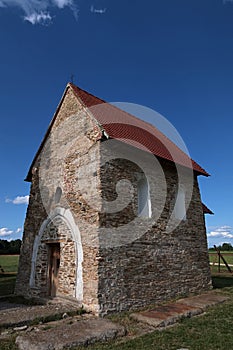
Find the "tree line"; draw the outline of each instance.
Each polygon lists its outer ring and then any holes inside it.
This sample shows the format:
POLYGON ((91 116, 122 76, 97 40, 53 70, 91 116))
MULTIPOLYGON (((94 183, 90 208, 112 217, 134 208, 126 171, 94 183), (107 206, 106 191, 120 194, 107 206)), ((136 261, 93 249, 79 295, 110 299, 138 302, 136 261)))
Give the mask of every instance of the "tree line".
POLYGON ((0 255, 7 255, 20 254, 20 249, 22 241, 19 239, 9 241, 0 239, 0 255))
MULTIPOLYGON (((233 246, 229 243, 223 243, 223 244, 218 246, 217 248, 221 251, 233 251, 233 246)), ((215 251, 215 249, 216 248, 213 247, 209 248, 209 251, 215 251)))

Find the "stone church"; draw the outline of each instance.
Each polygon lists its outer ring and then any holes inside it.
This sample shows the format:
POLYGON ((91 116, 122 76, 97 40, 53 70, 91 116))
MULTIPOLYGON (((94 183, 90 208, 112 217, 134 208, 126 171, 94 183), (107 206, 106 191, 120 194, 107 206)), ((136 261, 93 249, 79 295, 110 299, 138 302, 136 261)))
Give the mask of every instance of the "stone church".
POLYGON ((31 182, 30 197, 25 223, 15 294, 27 297, 35 297, 52 298, 57 296, 76 300, 85 307, 99 315, 131 309, 136 309, 174 298, 211 289, 211 284, 204 214, 212 212, 201 202, 198 177, 210 175, 155 127, 125 111, 96 97, 69 82, 48 129, 29 170, 26 181, 31 182))

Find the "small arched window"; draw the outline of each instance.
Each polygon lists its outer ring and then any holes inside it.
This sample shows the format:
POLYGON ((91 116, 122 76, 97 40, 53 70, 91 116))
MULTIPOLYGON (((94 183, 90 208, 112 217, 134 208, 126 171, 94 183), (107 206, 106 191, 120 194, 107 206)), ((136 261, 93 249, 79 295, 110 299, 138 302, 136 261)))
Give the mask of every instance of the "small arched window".
POLYGON ((56 192, 54 197, 55 203, 56 204, 58 204, 60 201, 62 194, 62 189, 59 187, 57 187, 56 192))
POLYGON ((179 187, 176 199, 176 201, 174 209, 175 218, 181 220, 186 220, 186 213, 185 196, 185 189, 183 187, 179 187))
POLYGON ((151 203, 150 196, 149 185, 146 177, 144 175, 138 182, 138 216, 141 217, 145 217, 150 218, 152 213, 151 212, 151 203))

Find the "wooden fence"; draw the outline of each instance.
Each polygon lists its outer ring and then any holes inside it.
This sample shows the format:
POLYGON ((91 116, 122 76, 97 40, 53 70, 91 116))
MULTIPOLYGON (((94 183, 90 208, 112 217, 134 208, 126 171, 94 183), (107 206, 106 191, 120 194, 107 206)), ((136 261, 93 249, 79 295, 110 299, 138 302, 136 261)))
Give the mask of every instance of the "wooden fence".
POLYGON ((214 247, 216 251, 214 252, 209 252, 211 269, 214 271, 215 269, 215 267, 217 267, 217 271, 218 273, 225 272, 227 271, 233 275, 233 252, 221 252, 215 245, 214 247))

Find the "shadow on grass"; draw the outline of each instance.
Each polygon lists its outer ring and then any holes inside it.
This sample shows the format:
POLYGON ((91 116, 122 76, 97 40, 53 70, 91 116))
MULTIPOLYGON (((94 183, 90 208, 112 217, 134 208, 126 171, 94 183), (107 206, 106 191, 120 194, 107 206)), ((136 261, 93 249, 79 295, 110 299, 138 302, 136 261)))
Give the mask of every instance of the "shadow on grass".
POLYGON ((0 296, 4 296, 12 294, 14 291, 15 284, 16 278, 16 274, 8 273, 4 273, 6 274, 0 274, 0 296))
POLYGON ((213 276, 212 277, 212 281, 214 289, 221 289, 227 287, 233 287, 233 276, 229 275, 229 276, 224 275, 224 276, 219 275, 215 275, 213 276))
POLYGON ((0 272, 0 280, 3 279, 10 277, 11 278, 15 278, 16 277, 16 273, 7 273, 1 274, 0 272))

